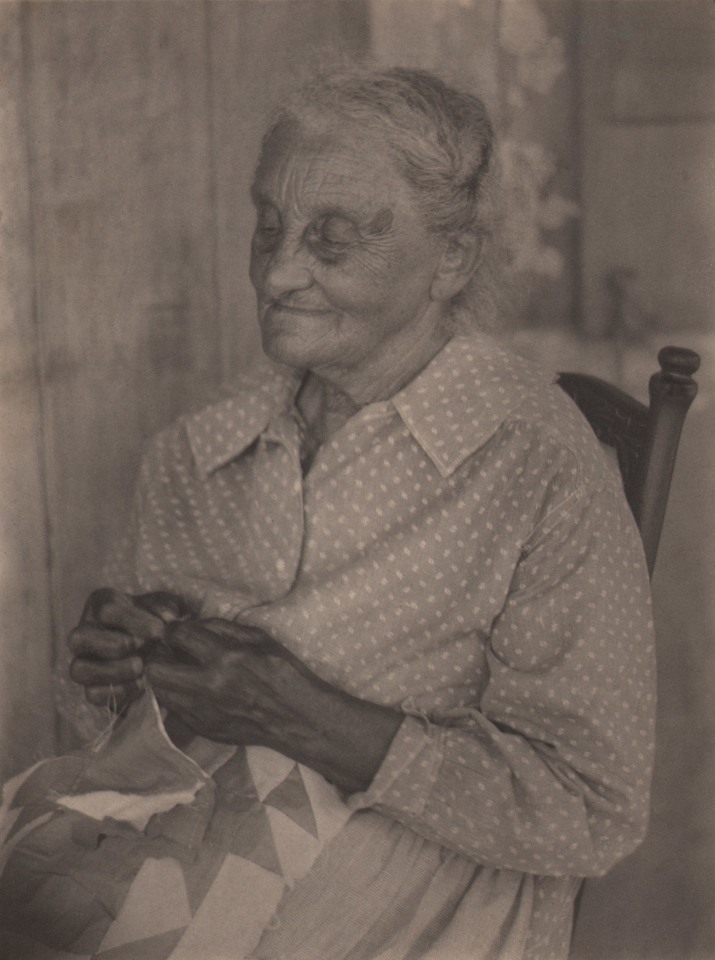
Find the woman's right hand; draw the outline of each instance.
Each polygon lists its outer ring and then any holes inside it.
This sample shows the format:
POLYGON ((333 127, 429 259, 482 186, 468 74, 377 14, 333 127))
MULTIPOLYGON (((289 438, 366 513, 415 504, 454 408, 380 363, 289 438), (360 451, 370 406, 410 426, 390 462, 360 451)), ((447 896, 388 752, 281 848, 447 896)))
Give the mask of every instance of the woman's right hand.
POLYGON ((181 597, 162 592, 133 596, 108 588, 93 591, 87 602, 79 624, 69 635, 68 642, 73 658, 70 667, 70 677, 85 688, 85 695, 89 702, 99 706, 109 705, 119 710, 129 701, 138 697, 144 688, 143 674, 144 666, 142 655, 155 643, 163 640, 165 623, 187 616, 192 611, 181 597))

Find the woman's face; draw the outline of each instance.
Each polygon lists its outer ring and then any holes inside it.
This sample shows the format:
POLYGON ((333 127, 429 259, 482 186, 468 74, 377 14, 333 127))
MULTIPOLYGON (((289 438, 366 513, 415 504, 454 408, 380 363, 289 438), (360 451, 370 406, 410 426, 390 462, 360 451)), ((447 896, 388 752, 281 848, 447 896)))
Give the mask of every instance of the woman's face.
POLYGON ((431 284, 445 243, 429 233, 407 185, 375 137, 347 126, 321 135, 293 125, 283 125, 271 136, 259 166, 252 193, 258 216, 252 243, 250 277, 257 293, 259 320, 265 352, 277 361, 300 368, 308 368, 339 381, 342 374, 369 371, 376 358, 388 350, 407 348, 417 332, 441 323, 446 306, 430 297, 431 284))

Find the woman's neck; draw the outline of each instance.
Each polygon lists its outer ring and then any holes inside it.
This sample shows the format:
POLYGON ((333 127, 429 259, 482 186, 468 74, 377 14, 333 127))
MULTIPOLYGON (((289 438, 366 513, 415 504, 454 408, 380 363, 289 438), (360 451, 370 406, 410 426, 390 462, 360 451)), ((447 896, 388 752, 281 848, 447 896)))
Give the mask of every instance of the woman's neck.
POLYGON ((303 382, 296 399, 296 405, 309 431, 311 444, 316 449, 345 424, 362 407, 329 381, 309 372, 303 382))
POLYGON ((376 356, 356 367, 316 369, 312 371, 314 375, 326 381, 360 407, 369 403, 389 399, 416 377, 441 350, 454 334, 454 325, 450 318, 442 318, 436 322, 428 322, 409 329, 409 337, 404 330, 393 339, 382 343, 376 356))
POLYGON ((296 405, 311 435, 311 443, 316 449, 343 426, 352 416, 369 403, 388 399, 393 396, 419 374, 442 348, 452 336, 445 328, 440 335, 415 343, 412 349, 406 351, 392 369, 387 364, 380 377, 372 377, 368 383, 363 381, 359 388, 349 392, 329 378, 314 371, 308 372, 296 398, 296 405))

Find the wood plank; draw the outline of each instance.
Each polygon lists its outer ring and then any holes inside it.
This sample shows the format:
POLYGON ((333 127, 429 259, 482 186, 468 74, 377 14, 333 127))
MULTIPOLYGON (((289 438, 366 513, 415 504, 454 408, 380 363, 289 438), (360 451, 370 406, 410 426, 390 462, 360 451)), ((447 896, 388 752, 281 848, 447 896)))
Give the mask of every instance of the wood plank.
POLYGON ((0 84, 0 339, 0 559, 0 781, 41 756, 51 752, 54 744, 54 721, 49 678, 51 659, 50 599, 46 531, 47 518, 43 472, 40 396, 36 355, 36 329, 34 316, 28 160, 23 109, 23 70, 21 10, 18 3, 0 4, 0 62, 3 66, 3 80, 0 84))
POLYGON ((30 128, 35 170, 33 204, 42 374, 46 398, 46 435, 55 616, 60 650, 67 630, 77 621, 87 591, 98 584, 98 571, 112 541, 122 532, 142 441, 184 409, 201 403, 215 385, 220 353, 214 286, 214 261, 204 6, 195 2, 28 3, 30 128))
POLYGON ((224 377, 229 380, 236 370, 245 367, 261 351, 255 318, 255 296, 247 276, 254 215, 249 193, 261 137, 270 110, 290 89, 320 66, 365 54, 369 41, 367 7, 365 0, 301 0, 300 4, 290 0, 247 0, 238 4, 208 3, 212 101, 212 123, 216 163, 217 276, 220 293, 219 311, 223 341, 224 377))
MULTIPOLYGON (((713 156, 715 152, 715 117, 698 116, 695 102, 703 98, 693 87, 693 100, 674 89, 663 99, 663 85, 673 64, 661 63, 657 55, 662 48, 671 47, 672 57, 683 58, 687 37, 697 38, 700 20, 715 21, 714 5, 695 2, 685 5, 674 22, 670 4, 652 2, 579 5, 581 23, 579 75, 581 156, 583 161, 581 267, 583 330, 592 334, 636 336, 657 331, 671 331, 674 339, 685 329, 695 332, 712 329, 712 304, 715 293, 715 220, 713 210, 713 156), (629 107, 617 89, 629 76, 632 83, 640 73, 643 97, 634 95, 629 107), (642 71, 644 37, 652 41, 652 73, 642 71), (621 310, 609 279, 619 276, 627 302, 621 310), (653 70, 662 74, 660 84, 649 83, 653 70)), ((714 74, 711 63, 701 60, 703 35, 693 47, 690 67, 699 71, 698 89, 708 87, 714 74)))

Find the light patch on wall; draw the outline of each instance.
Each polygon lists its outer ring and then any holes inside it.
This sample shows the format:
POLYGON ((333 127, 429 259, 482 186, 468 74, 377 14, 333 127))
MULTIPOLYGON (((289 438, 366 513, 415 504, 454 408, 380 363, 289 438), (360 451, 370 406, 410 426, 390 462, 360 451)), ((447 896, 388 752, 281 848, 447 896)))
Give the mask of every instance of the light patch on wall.
POLYGON ((523 103, 522 87, 545 96, 550 92, 557 78, 564 70, 566 66, 563 41, 560 37, 550 34, 547 20, 537 3, 523 0, 502 0, 500 18, 499 41, 504 51, 512 55, 515 61, 515 83, 510 92, 510 96, 519 98, 519 106, 523 103))
POLYGON ((517 132, 521 118, 536 96, 549 96, 557 79, 567 68, 563 38, 551 33, 547 19, 537 3, 526 0, 500 0, 499 43, 503 53, 506 120, 506 129, 500 145, 500 158, 506 197, 504 233, 512 271, 557 279, 563 274, 565 267, 564 257, 558 249, 547 241, 544 233, 560 230, 571 218, 579 215, 578 205, 549 187, 557 171, 554 155, 538 140, 525 140, 517 132))

